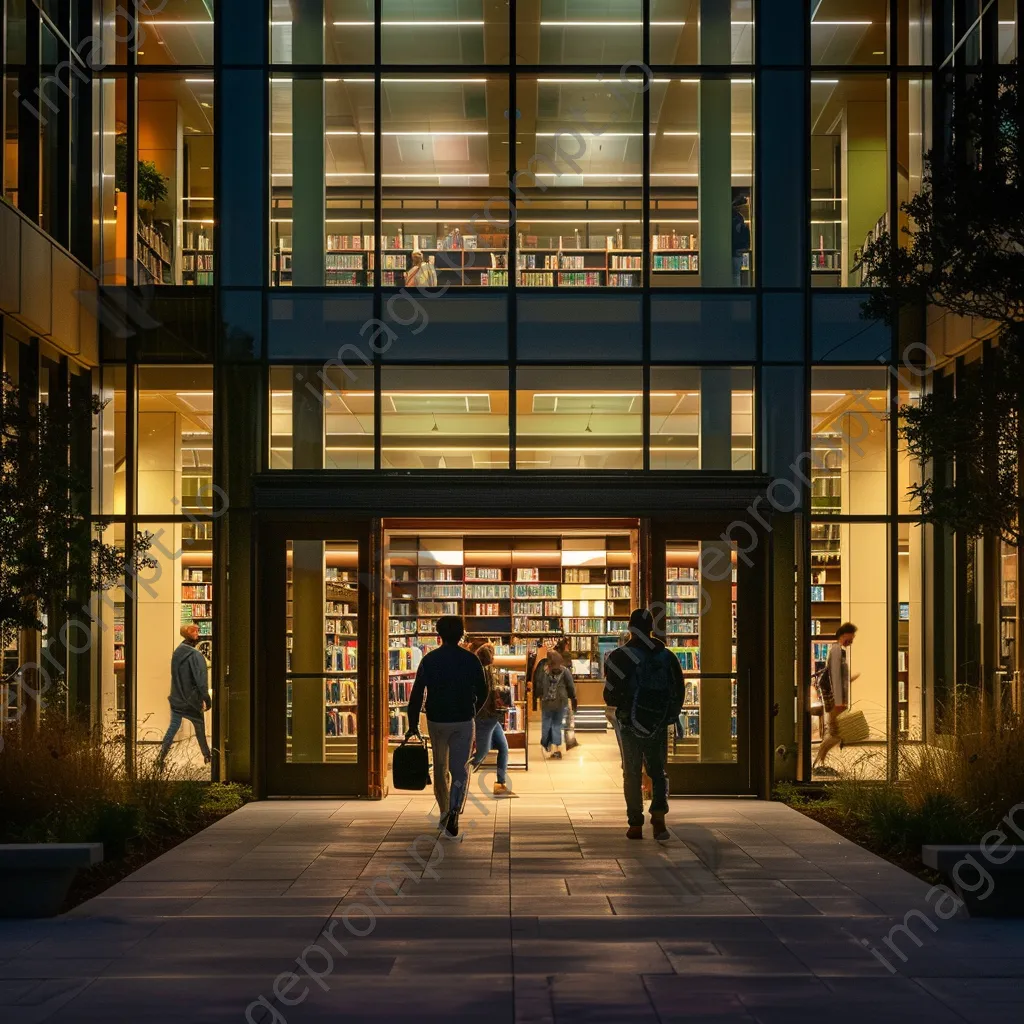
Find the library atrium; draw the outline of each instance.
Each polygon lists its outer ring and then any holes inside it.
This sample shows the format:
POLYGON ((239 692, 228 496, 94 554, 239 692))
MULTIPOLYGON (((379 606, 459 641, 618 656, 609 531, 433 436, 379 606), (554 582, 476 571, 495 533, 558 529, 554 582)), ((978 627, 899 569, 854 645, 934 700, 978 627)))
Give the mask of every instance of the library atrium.
MULTIPOLYGON (((69 704, 135 758, 152 757, 168 724, 167 672, 183 626, 194 624, 211 673, 213 777, 251 782, 259 796, 389 794, 389 762, 414 673, 443 613, 462 614, 471 640, 491 642, 514 701, 508 722, 514 772, 534 773, 543 764, 531 671, 546 648, 563 641, 579 688, 578 730, 614 747, 600 691, 605 656, 622 638, 630 608, 649 604, 686 677, 685 705, 668 741, 674 790, 766 795, 776 780, 809 779, 825 716, 812 681, 841 622, 855 623, 853 700, 870 734, 831 757, 863 778, 895 779, 904 750, 941 740, 942 707, 961 684, 1021 694, 1016 549, 922 524, 909 495, 923 472, 899 435, 902 410, 970 375, 987 349, 972 326, 913 307, 893 325, 864 316, 864 247, 889 230, 906 245, 904 204, 924 187, 926 154, 947 136, 951 96, 981 65, 1007 66, 1017 58, 1016 3, 995 0, 966 35, 954 0, 149 0, 7 0, 2 9, 3 115, 0 306, 4 374, 45 407, 75 410, 69 457, 91 481, 91 520, 103 537, 147 564, 95 599, 87 649, 59 651, 69 704)), ((3 678, 39 653, 26 633, 3 651, 3 678)), ((196 763, 195 737, 183 730, 174 757, 196 763)), ((9 709, 25 696, 1 683, 9 709)))

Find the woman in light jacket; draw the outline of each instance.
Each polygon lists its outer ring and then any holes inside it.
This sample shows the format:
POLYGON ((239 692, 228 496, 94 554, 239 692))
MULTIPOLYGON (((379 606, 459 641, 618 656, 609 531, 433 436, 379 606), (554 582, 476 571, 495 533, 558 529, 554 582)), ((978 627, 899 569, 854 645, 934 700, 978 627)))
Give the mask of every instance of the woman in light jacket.
POLYGON ((577 706, 577 696, 573 678, 560 653, 554 650, 548 652, 546 659, 538 666, 534 678, 534 689, 541 702, 542 720, 541 746, 554 758, 561 759, 562 725, 566 710, 571 705, 574 711, 577 706))

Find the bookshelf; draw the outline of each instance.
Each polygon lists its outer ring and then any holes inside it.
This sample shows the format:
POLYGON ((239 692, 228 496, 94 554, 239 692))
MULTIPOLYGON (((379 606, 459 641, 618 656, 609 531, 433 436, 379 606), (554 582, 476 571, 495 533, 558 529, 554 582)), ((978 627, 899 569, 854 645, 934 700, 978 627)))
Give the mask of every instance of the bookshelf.
MULTIPOLYGON (((683 760, 699 760, 700 720, 701 631, 702 611, 700 564, 700 546, 698 542, 672 544, 667 548, 665 638, 666 644, 680 662, 684 678, 684 699, 680 719, 680 729, 673 735, 673 758, 683 760)), ((736 672, 736 608, 737 590, 736 571, 734 567, 731 582, 731 672, 736 672)), ((737 739, 738 689, 734 679, 731 685, 731 735, 734 748, 737 739)))
POLYGON ((181 272, 183 284, 195 286, 212 286, 214 265, 213 242, 205 230, 196 231, 186 230, 182 254, 181 272))
POLYGON ((200 639, 197 647, 208 662, 212 662, 213 646, 213 565, 189 561, 183 556, 181 591, 181 625, 195 624, 199 627, 200 639))
POLYGON ((619 634, 625 631, 637 593, 630 535, 595 536, 551 535, 525 537, 465 534, 437 537, 398 535, 390 537, 388 571, 390 598, 388 611, 390 739, 401 739, 407 727, 404 711, 421 657, 438 643, 434 632, 439 615, 459 614, 465 622, 468 640, 491 642, 496 650, 495 664, 513 696, 506 732, 510 749, 525 749, 529 716, 528 679, 538 648, 565 635, 571 639, 571 669, 580 684, 580 704, 587 704, 584 686, 601 681, 603 655, 616 645, 619 634))
MULTIPOLYGON (((325 756, 326 763, 352 763, 358 759, 358 605, 355 545, 328 545, 325 555, 324 582, 324 610, 322 623, 324 680, 323 685, 325 756)), ((293 571, 290 557, 287 572, 287 600, 286 669, 291 674, 293 667, 293 571)), ((293 685, 289 680, 286 686, 286 711, 287 759, 291 759, 293 685)))
POLYGON ((139 214, 137 232, 138 241, 137 248, 137 261, 149 275, 150 283, 161 284, 171 283, 172 266, 171 261, 172 256, 170 244, 158 226, 150 224, 139 214))

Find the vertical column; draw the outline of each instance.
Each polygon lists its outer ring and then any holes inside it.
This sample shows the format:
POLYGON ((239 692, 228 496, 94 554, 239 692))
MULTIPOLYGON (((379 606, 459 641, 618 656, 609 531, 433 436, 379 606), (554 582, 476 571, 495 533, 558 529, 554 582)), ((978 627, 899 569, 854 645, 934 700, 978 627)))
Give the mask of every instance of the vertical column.
MULTIPOLYGON (((731 548, 728 543, 704 541, 701 546, 700 664, 702 673, 723 674, 732 672, 732 597, 731 548)), ((705 368, 701 370, 700 449, 701 470, 728 470, 731 465, 731 371, 726 368, 705 368)), ((705 762, 733 761, 731 733, 731 680, 727 678, 702 678, 700 684, 700 761, 705 762)))
MULTIPOLYGON (((729 286, 733 284, 732 266, 731 165, 731 83, 728 77, 712 79, 702 78, 700 88, 699 131, 699 240, 702 287, 729 286)), ((731 61, 731 6, 718 0, 702 0, 700 16, 700 57, 703 64, 729 65, 731 61)))
MULTIPOLYGON (((324 91, 322 76, 306 77, 296 74, 292 82, 293 206, 293 285, 300 287, 321 287, 325 285, 325 208, 324 91)), ((324 16, 322 0, 293 0, 293 62, 297 65, 322 65, 324 49, 324 16)))
MULTIPOLYGON (((297 674, 324 672, 325 589, 324 544, 320 541, 294 541, 293 547, 292 588, 293 606, 292 629, 293 638, 292 671, 297 674)), ((293 388, 293 468, 298 471, 323 469, 324 457, 324 409, 320 378, 315 376, 316 367, 299 367, 296 372, 293 388)), ((322 678, 293 679, 292 686, 292 761, 297 762, 323 762, 325 754, 324 684, 322 678)))

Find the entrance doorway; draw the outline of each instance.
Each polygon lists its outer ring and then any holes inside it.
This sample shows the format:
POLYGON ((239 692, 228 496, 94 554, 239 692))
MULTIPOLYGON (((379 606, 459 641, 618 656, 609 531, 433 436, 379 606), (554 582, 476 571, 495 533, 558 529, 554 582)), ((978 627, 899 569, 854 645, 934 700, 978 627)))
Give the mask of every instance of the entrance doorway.
POLYGON ((626 638, 630 610, 645 605, 654 611, 657 633, 679 661, 686 681, 682 715, 668 727, 669 773, 673 793, 757 793, 759 765, 767 745, 765 556, 738 558, 735 547, 722 540, 726 523, 716 520, 701 522, 577 519, 397 519, 274 525, 261 531, 262 592, 259 609, 264 647, 257 734, 267 795, 387 795, 391 752, 408 727, 405 710, 420 661, 437 644, 436 619, 449 613, 463 616, 468 642, 490 644, 510 699, 507 733, 513 779, 546 772, 540 740, 540 715, 531 683, 535 665, 560 641, 576 683, 579 706, 575 721, 583 759, 597 757, 614 782, 615 735, 603 701, 604 658, 626 638))

